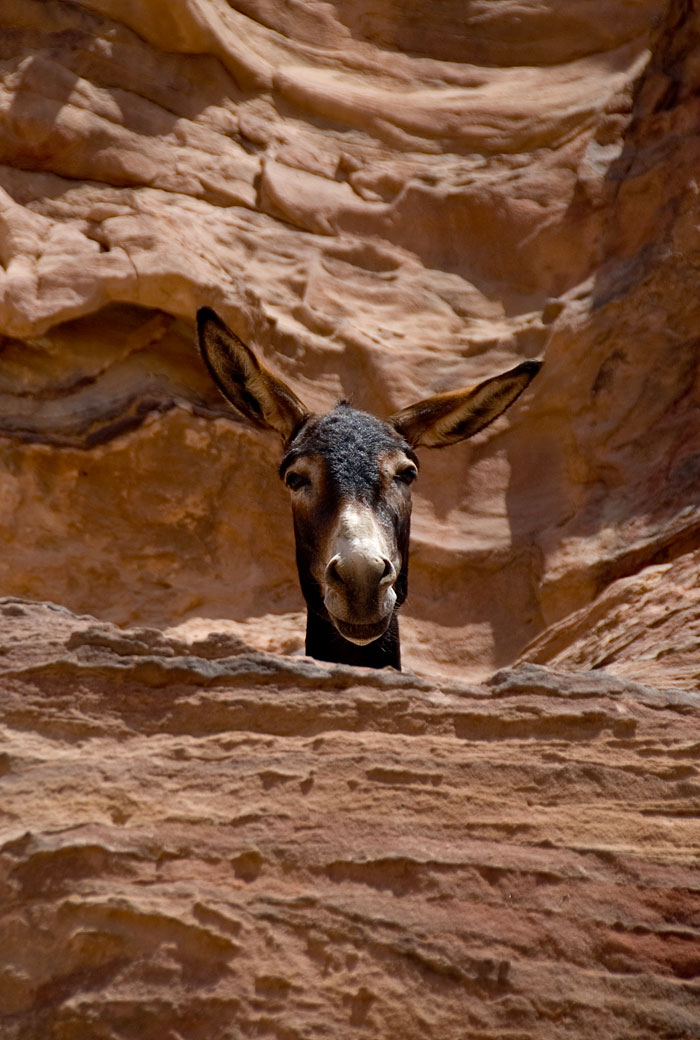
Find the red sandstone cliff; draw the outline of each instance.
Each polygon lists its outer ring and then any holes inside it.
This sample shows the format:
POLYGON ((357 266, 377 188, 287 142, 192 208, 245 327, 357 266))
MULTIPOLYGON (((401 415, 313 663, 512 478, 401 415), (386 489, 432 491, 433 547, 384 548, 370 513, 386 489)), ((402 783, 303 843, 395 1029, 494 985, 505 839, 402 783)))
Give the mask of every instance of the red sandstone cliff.
POLYGON ((700 669, 700 415, 699 338, 700 17, 690 0, 432 3, 184 0, 140 5, 113 0, 5 0, 0 9, 0 585, 2 595, 3 855, 5 973, 0 976, 0 1027, 11 1039, 280 1036, 661 1038, 700 1036, 697 873, 697 692, 700 669), (351 674, 280 656, 300 647, 303 626, 286 497, 275 476, 277 444, 236 421, 210 384, 193 347, 193 314, 206 302, 317 408, 342 396, 383 415, 422 395, 481 379, 526 357, 545 358, 543 373, 502 421, 462 447, 424 454, 416 495, 410 597, 403 616, 404 658, 422 677, 351 674))

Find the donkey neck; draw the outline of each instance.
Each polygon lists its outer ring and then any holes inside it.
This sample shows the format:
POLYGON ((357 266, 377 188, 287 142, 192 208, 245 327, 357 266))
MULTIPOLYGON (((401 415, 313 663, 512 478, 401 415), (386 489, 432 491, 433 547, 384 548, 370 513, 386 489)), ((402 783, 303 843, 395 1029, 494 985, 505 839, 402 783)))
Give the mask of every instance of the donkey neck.
POLYGON ((388 628, 380 638, 364 646, 352 643, 342 637, 329 619, 309 609, 307 613, 306 641, 305 648, 307 655, 328 662, 373 668, 393 667, 401 671, 399 627, 398 615, 394 613, 388 628))

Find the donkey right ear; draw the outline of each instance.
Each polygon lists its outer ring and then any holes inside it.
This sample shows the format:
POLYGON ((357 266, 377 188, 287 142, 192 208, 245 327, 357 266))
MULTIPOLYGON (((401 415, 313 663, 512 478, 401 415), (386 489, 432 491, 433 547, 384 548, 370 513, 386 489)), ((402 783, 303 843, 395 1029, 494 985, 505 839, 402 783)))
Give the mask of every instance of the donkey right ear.
POLYGON ((477 385, 439 394, 421 401, 396 413, 388 420, 411 446, 443 447, 470 437, 490 424, 516 401, 542 367, 539 361, 529 360, 500 375, 488 379, 477 385))
POLYGON ((260 429, 275 430, 287 442, 298 427, 310 413, 287 385, 259 363, 254 354, 211 308, 203 307, 197 311, 198 340, 200 351, 210 373, 222 394, 248 421, 260 429))

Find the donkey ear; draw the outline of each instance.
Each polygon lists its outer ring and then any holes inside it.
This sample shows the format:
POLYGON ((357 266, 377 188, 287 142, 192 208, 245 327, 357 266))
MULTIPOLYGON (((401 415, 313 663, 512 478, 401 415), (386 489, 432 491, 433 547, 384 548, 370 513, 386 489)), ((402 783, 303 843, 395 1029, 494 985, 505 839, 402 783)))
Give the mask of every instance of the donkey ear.
POLYGON ((253 352, 226 325, 212 309, 204 307, 197 311, 198 338, 201 354, 218 388, 234 407, 251 423, 261 429, 274 430, 280 434, 285 442, 290 439, 294 431, 310 413, 287 385, 259 363, 253 352))
POLYGON ((470 437, 484 428, 504 412, 522 393, 541 368, 541 363, 533 360, 523 363, 503 374, 489 379, 477 385, 437 395, 419 402, 394 414, 388 421, 412 446, 443 447, 470 437))

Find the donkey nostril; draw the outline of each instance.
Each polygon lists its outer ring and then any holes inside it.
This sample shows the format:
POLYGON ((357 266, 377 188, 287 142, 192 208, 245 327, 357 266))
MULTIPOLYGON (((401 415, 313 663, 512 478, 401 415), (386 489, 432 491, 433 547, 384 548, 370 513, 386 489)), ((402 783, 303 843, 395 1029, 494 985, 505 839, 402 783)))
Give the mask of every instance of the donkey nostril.
POLYGON ((384 558, 384 564, 383 571, 380 577, 380 584, 385 585, 390 584, 395 578, 396 573, 394 567, 389 559, 384 558))
POLYGON ((328 564, 326 570, 326 580, 331 584, 337 586, 343 586, 343 579, 338 569, 338 563, 341 561, 339 555, 335 555, 328 564))
POLYGON ((328 563, 325 572, 325 579, 329 586, 344 593, 351 589, 362 587, 370 588, 385 587, 392 584, 396 578, 396 569, 388 558, 381 556, 377 556, 351 561, 344 560, 341 555, 337 554, 328 563))

